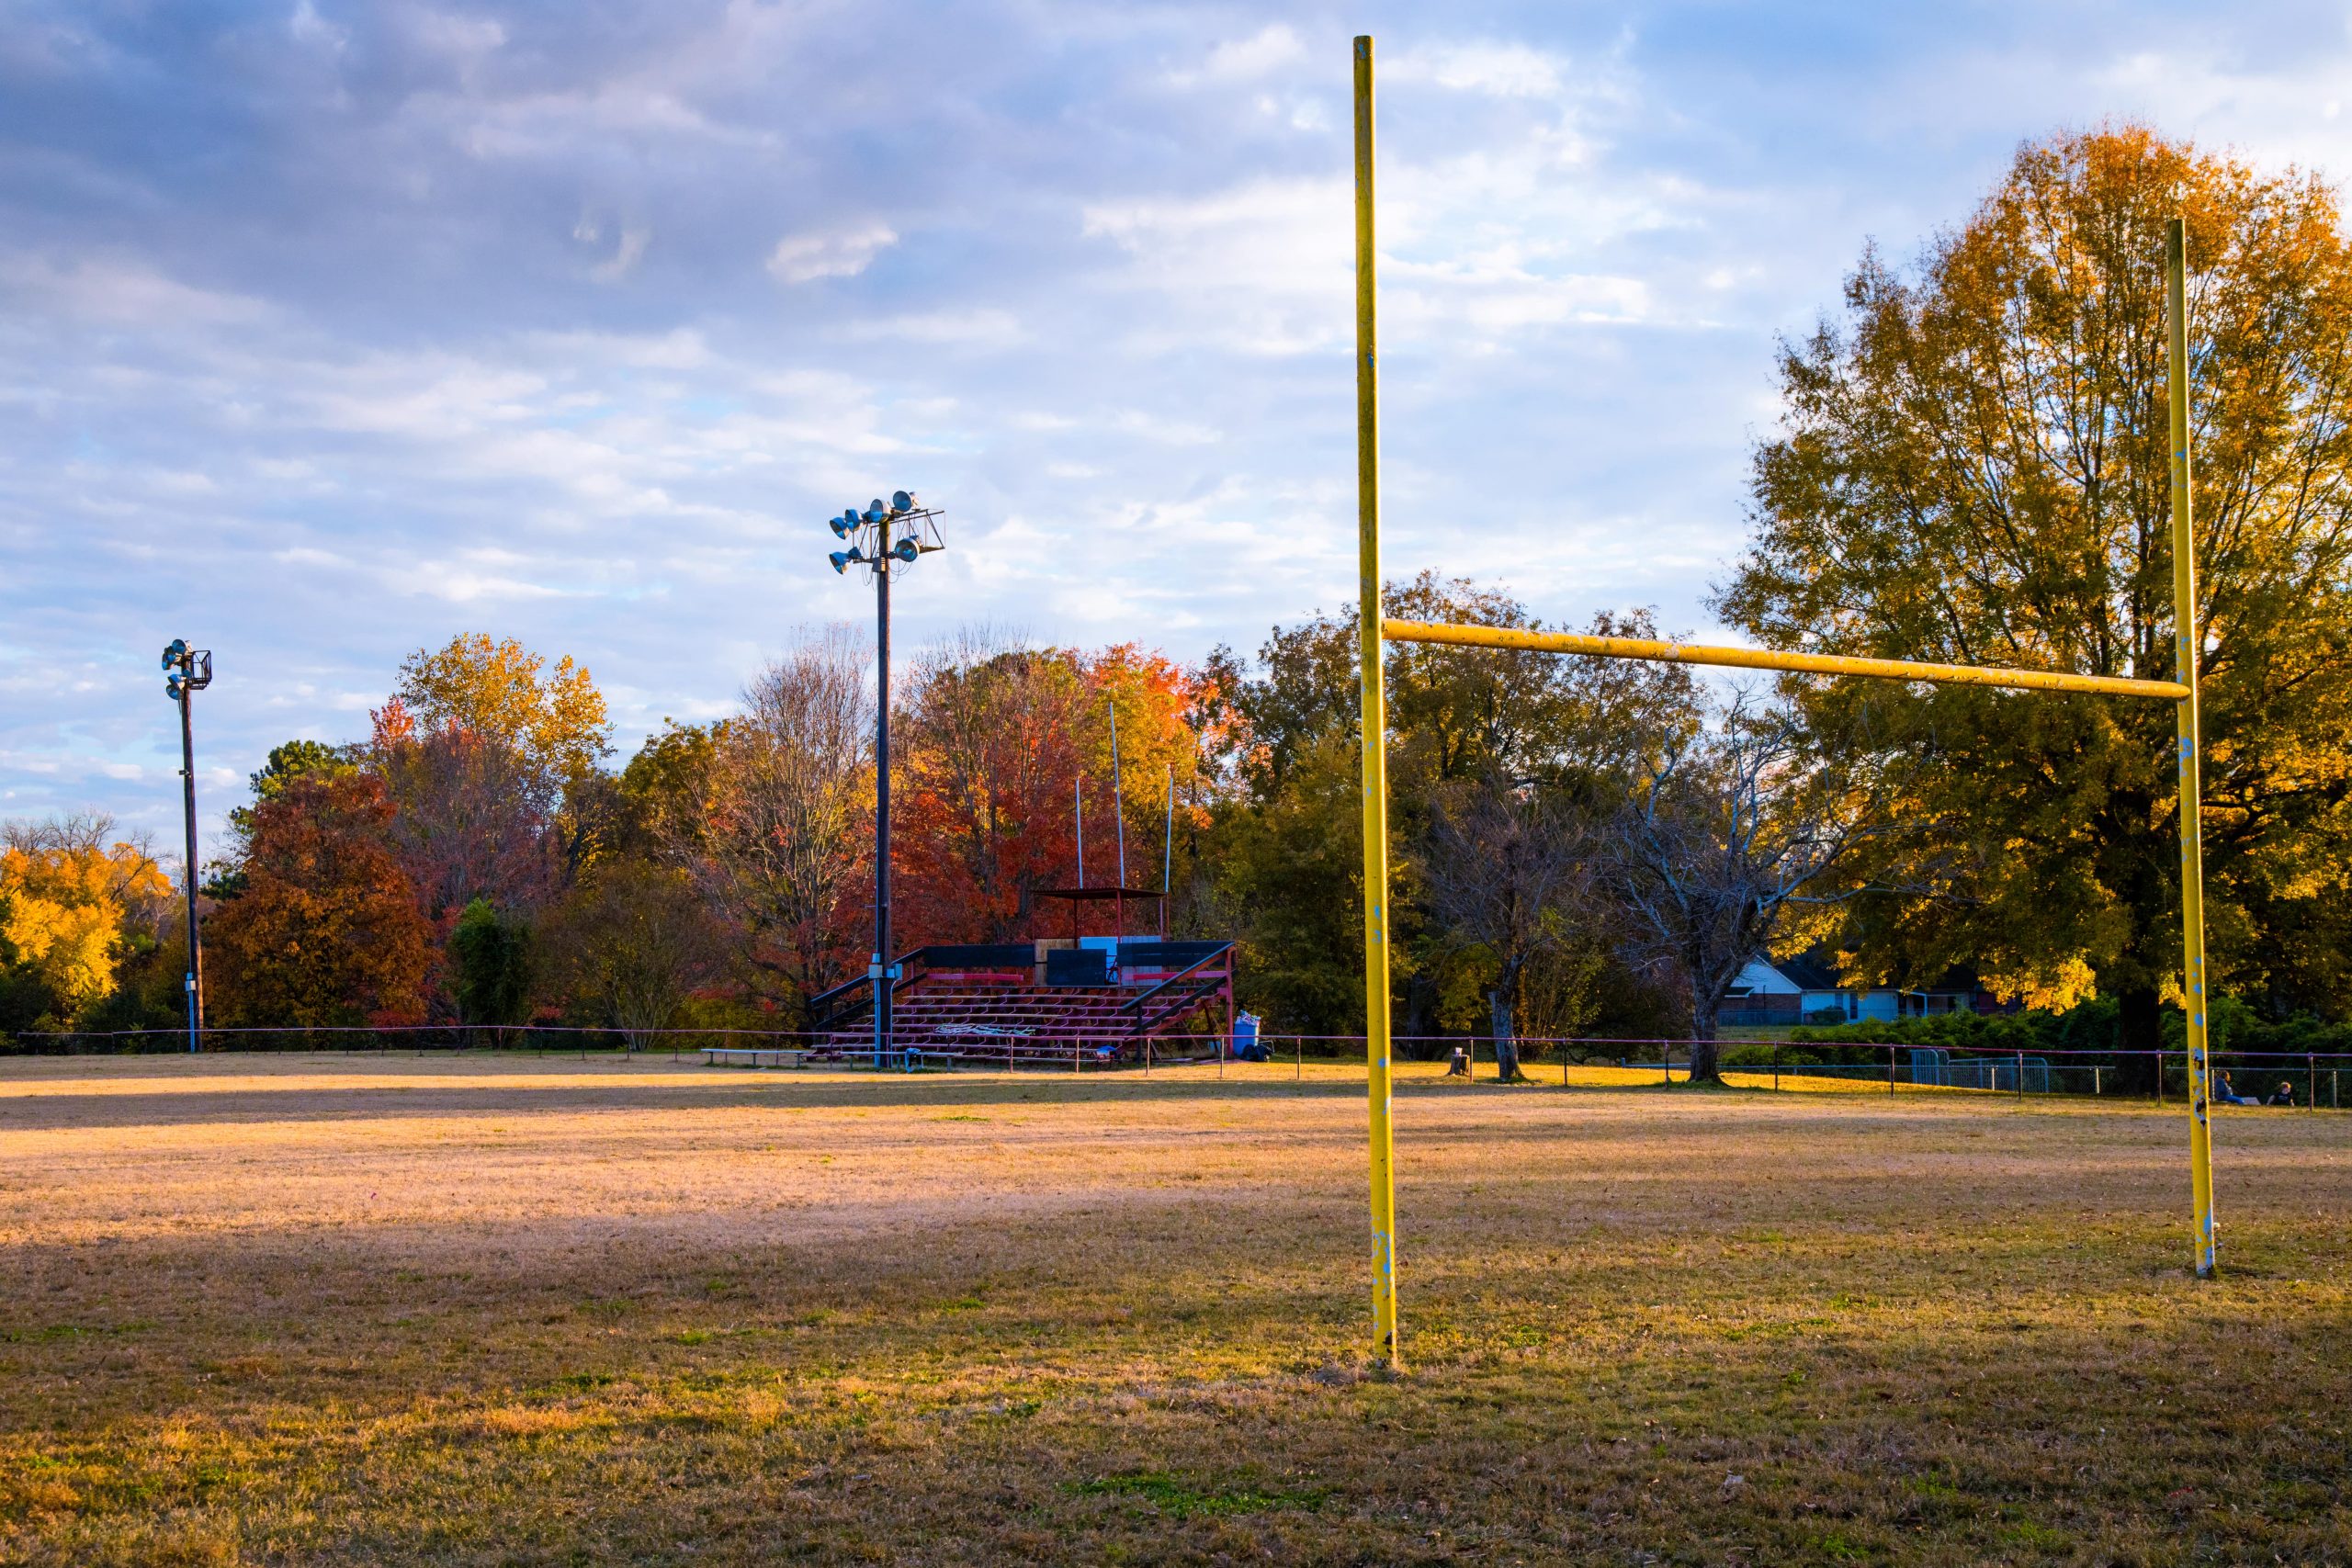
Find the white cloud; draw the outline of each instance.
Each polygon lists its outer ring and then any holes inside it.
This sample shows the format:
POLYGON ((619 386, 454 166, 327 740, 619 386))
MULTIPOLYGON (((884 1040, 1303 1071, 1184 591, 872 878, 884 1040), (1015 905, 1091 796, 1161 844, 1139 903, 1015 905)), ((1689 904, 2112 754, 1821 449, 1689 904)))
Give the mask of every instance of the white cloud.
POLYGON ((1383 84, 1431 84, 1444 88, 1506 97, 1550 97, 1561 95, 1566 61, 1520 43, 1471 42, 1403 51, 1378 68, 1383 84))
POLYGON ((412 36, 424 47, 469 64, 503 46, 508 39, 504 27, 495 19, 427 9, 408 13, 405 23, 412 36))
POLYGON ((706 335, 697 329, 680 327, 664 333, 649 333, 584 331, 532 333, 526 340, 536 355, 575 366, 583 362, 645 369, 697 370, 716 363, 706 335))
POLYGON ((178 281, 142 258, 94 250, 70 260, 24 254, 0 254, 0 292, 14 292, 40 300, 52 310, 105 324, 167 328, 253 324, 272 314, 270 305, 248 295, 198 288, 178 281))
POLYGON ((1295 31, 1286 24, 1272 24, 1248 38, 1224 40, 1213 46, 1201 68, 1170 73, 1170 82, 1180 86, 1254 82, 1280 69, 1299 64, 1306 59, 1306 50, 1295 31))
MULTIPOLYGON (((205 762, 242 774, 286 735, 354 736, 409 649, 478 626, 586 658, 609 684, 624 747, 664 714, 715 716, 794 625, 858 613, 857 589, 821 570, 824 513, 910 484, 949 509, 949 539, 900 603, 912 638, 1012 607, 1046 641, 1141 636, 1184 658, 1342 603, 1353 578, 1346 39, 1318 17, 1072 1, 990 9, 772 6, 586 7, 548 26, 482 0, 277 0, 256 25, 221 11, 165 27, 151 6, 52 6, 66 21, 0 27, 0 55, 58 106, 21 136, 0 201, 0 799, 10 815, 95 804, 143 827, 173 823, 176 739, 152 678, 153 645, 199 631, 220 650, 205 762), (109 95, 127 70, 182 85, 168 102, 109 95), (110 784, 98 761, 146 770, 110 784)), ((1657 598, 1666 625, 1705 631, 1704 588, 1739 536, 1746 441, 1773 420, 1771 337, 1830 306, 1866 232, 1897 251, 1967 209, 2022 136, 2134 111, 2273 167, 2290 159, 2352 173, 2344 39, 2260 1, 2118 33, 2055 8, 1888 11, 1885 28, 1756 28, 1726 73, 1719 26, 1669 4, 1636 38, 1584 7, 1536 8, 1477 30, 1427 9, 1385 53, 1381 224, 1391 555, 1399 570, 1458 558, 1463 493, 1523 497, 1485 538, 1503 576, 1551 619, 1657 598)))
POLYGON ((895 340, 924 344, 1000 348, 1020 341, 1023 333, 1017 319, 1004 310, 980 309, 909 314, 856 321, 844 329, 843 335, 854 341, 895 340))
POLYGON ((339 52, 347 45, 349 29, 329 23, 320 15, 311 0, 298 0, 288 22, 288 34, 299 43, 324 49, 330 52, 339 52))
POLYGON ((624 227, 615 254, 591 269, 591 276, 601 283, 616 281, 628 275, 643 256, 650 241, 650 230, 638 227, 624 227))
POLYGON ((897 243, 899 236, 887 226, 872 224, 832 232, 788 236, 776 243, 765 265, 770 275, 789 285, 824 278, 854 276, 863 272, 880 251, 897 243))
POLYGON ((540 581, 480 571, 454 562, 430 561, 409 567, 387 569, 377 575, 393 592, 462 604, 548 599, 561 596, 562 591, 540 581))

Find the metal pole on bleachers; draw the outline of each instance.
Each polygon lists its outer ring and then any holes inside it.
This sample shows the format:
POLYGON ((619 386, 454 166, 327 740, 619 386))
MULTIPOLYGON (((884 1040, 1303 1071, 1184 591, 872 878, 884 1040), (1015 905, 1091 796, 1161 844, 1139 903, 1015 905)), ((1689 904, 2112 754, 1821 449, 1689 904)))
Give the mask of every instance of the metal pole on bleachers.
MULTIPOLYGON (((1127 886, 1127 870, 1125 858, 1124 826, 1124 803, 1121 785, 1121 776, 1115 698, 1107 701, 1110 722, 1115 838, 1117 849, 1118 886, 1123 889, 1127 886)), ((1123 917, 1120 931, 1114 935, 1125 936, 1123 917)))

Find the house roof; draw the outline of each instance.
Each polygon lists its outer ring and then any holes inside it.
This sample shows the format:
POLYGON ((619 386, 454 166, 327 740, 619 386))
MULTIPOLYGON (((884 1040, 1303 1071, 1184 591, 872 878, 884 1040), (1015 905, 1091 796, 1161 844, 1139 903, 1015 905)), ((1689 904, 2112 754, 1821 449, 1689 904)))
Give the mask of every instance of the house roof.
POLYGON ((1770 965, 1795 986, 1805 991, 1828 991, 1841 988, 1840 977, 1832 966, 1812 953, 1785 959, 1767 959, 1770 965))
MULTIPOLYGON (((1806 992, 1837 990, 1848 988, 1836 966, 1828 959, 1826 948, 1817 948, 1786 959, 1761 959, 1799 989, 1806 992)), ((1850 987, 1864 991, 1892 989, 1965 994, 1978 990, 1979 979, 1973 969, 1962 964, 1947 971, 1934 983, 1925 986, 1850 987)))

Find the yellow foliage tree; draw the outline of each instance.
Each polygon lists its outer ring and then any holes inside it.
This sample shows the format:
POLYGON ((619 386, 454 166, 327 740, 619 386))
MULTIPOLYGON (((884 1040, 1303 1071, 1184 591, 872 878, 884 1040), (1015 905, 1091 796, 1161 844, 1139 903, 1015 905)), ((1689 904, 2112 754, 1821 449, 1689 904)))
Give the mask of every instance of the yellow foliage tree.
MULTIPOLYGON (((1755 540, 1719 604, 1726 618, 1767 644, 1829 652, 2173 679, 2164 232, 2175 212, 2186 217, 2204 706, 2207 923, 2222 984, 2274 1008, 2341 1011, 2352 858, 2352 256, 2331 186, 2295 171, 2271 175, 2126 125, 2029 145, 1967 222, 1939 234, 1912 270, 1867 254, 1848 285, 1846 318, 1785 350, 1782 427, 1755 453, 1755 540)), ((1870 682, 1803 682, 1792 688, 1822 748, 1880 756, 1904 803, 1867 873, 1906 892, 1858 900, 1849 942, 1856 969, 1877 977, 1920 977, 1966 961, 2007 993, 2053 1004, 2097 990, 2118 998, 2128 1044, 2156 1043, 2158 998, 2179 962, 2174 713, 2168 705, 1870 682)))
POLYGON ((588 670, 565 654, 549 669, 544 658, 512 638, 495 639, 484 632, 458 636, 439 649, 420 649, 401 663, 396 694, 413 716, 425 728, 454 728, 508 746, 553 781, 570 786, 586 775, 609 750, 610 728, 605 704, 588 670))
POLYGON ((131 840, 107 841, 115 825, 105 817, 79 816, 36 824, 9 824, 0 829, 0 959, 27 966, 56 999, 62 1013, 69 1017, 101 999, 112 990, 127 923, 141 904, 169 896, 170 883, 145 847, 131 840))

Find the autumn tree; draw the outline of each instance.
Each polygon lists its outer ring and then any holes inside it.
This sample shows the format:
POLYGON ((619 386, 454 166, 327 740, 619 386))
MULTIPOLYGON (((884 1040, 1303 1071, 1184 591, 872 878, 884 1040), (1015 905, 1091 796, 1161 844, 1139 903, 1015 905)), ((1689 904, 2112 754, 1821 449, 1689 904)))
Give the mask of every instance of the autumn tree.
MULTIPOLYGON (((365 747, 351 744, 336 745, 307 739, 294 739, 270 749, 263 767, 248 776, 254 800, 274 799, 292 780, 311 773, 332 774, 354 771, 365 758, 365 747)), ((240 840, 251 830, 251 805, 231 807, 228 816, 232 837, 240 840)))
POLYGON ((1673 988, 1687 1011, 1692 1082, 1720 1080, 1717 1014, 1737 975, 1752 959, 1813 946, 1835 911, 1864 887, 1858 880, 1860 852, 1886 829, 1887 802, 1867 762, 1824 765, 1787 713, 1736 698, 1717 724, 1676 728, 1656 738, 1641 757, 1616 809, 1591 841, 1594 874, 1609 930, 1628 963, 1673 988))
POLYGON ((1215 741, 1195 728, 1199 714, 1196 688, 1203 676, 1134 643, 1121 643, 1088 654, 1069 656, 1080 672, 1090 699, 1075 732, 1091 800, 1115 810, 1090 852, 1090 881, 1117 881, 1119 832, 1126 832, 1127 885, 1145 887, 1159 880, 1151 872, 1163 856, 1171 788, 1179 800, 1199 796, 1207 750, 1215 741), (1116 719, 1116 756, 1113 758, 1113 716, 1116 719))
MULTIPOLYGON (((1431 875, 1471 876, 1446 858, 1468 852, 1465 840, 1435 839, 1440 801, 1476 789, 1534 790, 1589 815, 1625 770, 1639 740, 1690 725, 1696 698, 1687 669, 1395 643, 1387 650, 1390 771, 1392 975, 1400 1037, 1430 1037, 1492 1015, 1492 951, 1431 906, 1431 875)), ((1250 995, 1291 1026, 1332 1034, 1362 1029, 1361 846, 1355 619, 1352 611, 1273 629, 1252 672, 1221 649, 1204 671, 1204 683, 1232 694, 1218 716, 1235 795, 1220 825, 1226 907, 1242 918, 1250 995)), ((1388 612, 1403 618, 1535 628, 1543 624, 1508 593, 1426 573, 1385 591, 1388 612)), ((1646 616, 1597 618, 1601 634, 1652 635, 1646 616)))
POLYGON ((1603 951, 1593 917, 1591 820, 1559 792, 1491 776, 1451 788, 1438 798, 1423 861, 1428 900, 1444 945, 1479 956, 1499 1078, 1507 1082, 1521 1078, 1518 1041, 1522 993, 1547 968, 1555 991, 1582 989, 1599 971, 1603 951))
POLYGON ((761 671, 745 690, 742 714, 692 739, 677 735, 650 759, 638 785, 657 811, 666 856, 695 877, 714 908, 744 935, 742 955, 755 974, 779 985, 796 1003, 828 987, 862 948, 867 879, 860 849, 873 807, 871 749, 874 708, 866 674, 868 654, 855 635, 837 629, 807 637, 761 671))
POLYGON ((35 1026, 63 1027, 108 995, 136 920, 171 895, 171 886, 143 840, 116 838, 113 819, 100 815, 79 814, 40 821, 0 823, 0 1031, 35 1026))
POLYGON ((418 1021, 424 1011, 432 933, 390 840, 394 808, 380 779, 368 773, 307 774, 254 807, 241 892, 220 907, 205 931, 209 982, 218 1021, 225 1025, 302 1027, 418 1021))
POLYGON ((559 896, 567 866, 558 822, 564 802, 549 778, 512 745, 462 727, 423 727, 398 698, 374 713, 368 767, 396 807, 388 834, 426 916, 446 931, 469 902, 483 897, 512 910, 535 911, 559 896))
MULTIPOLYGON (((586 668, 564 654, 553 665, 515 640, 477 633, 458 636, 438 649, 419 649, 401 663, 393 705, 407 717, 429 765, 413 783, 468 789, 477 808, 491 803, 492 788, 517 810, 529 809, 543 818, 568 873, 576 873, 596 852, 590 830, 597 818, 582 796, 594 793, 605 779, 600 763, 609 752, 611 729, 605 700, 586 668)), ((413 798, 395 784, 405 814, 417 817, 427 801, 413 798)), ((458 904, 483 888, 468 889, 458 904)))
MULTIPOLYGON (((2204 716, 2206 911, 2219 983, 2273 1004, 2341 1012, 2339 943, 2307 939, 2346 931, 2352 784, 2352 268, 2333 190, 2316 175, 2269 175, 2126 125, 2024 146, 1999 187, 1905 270, 1869 252, 1847 286, 1844 317, 1783 349, 1781 427, 1755 452, 1753 543, 1719 601, 1724 616, 1766 643, 1830 652, 2174 679, 2164 264, 2165 220, 2179 212, 2187 224, 2204 716)), ((1826 752, 1882 758, 1897 790, 1899 826, 1869 852, 1881 871, 1944 866, 1935 887, 1859 901, 1846 937, 1849 968, 1867 979, 1911 979, 1972 960, 1998 992, 2055 1006, 2096 990, 2118 998, 2127 1045, 2158 1043, 2158 1002, 2178 968, 2177 811, 2170 705, 2122 699, 1835 682, 1790 683, 1815 745, 1826 752)))
POLYGON ((564 654, 552 666, 514 639, 476 633, 458 636, 439 649, 419 649, 401 665, 395 694, 424 729, 459 729, 511 748, 526 763, 560 787, 596 768, 610 750, 610 729, 605 700, 587 670, 564 654))
POLYGON ((571 1004, 576 1014, 623 1032, 633 1050, 640 1047, 649 1032, 670 1025, 693 990, 723 974, 724 936, 691 876, 678 868, 631 856, 602 859, 588 870, 553 915, 545 932, 546 971, 553 997, 571 1004))
POLYGON ((698 855, 705 851, 715 768, 733 720, 721 719, 704 724, 681 724, 666 717, 661 729, 649 736, 620 773, 611 804, 612 818, 606 829, 613 849, 619 853, 698 855))

